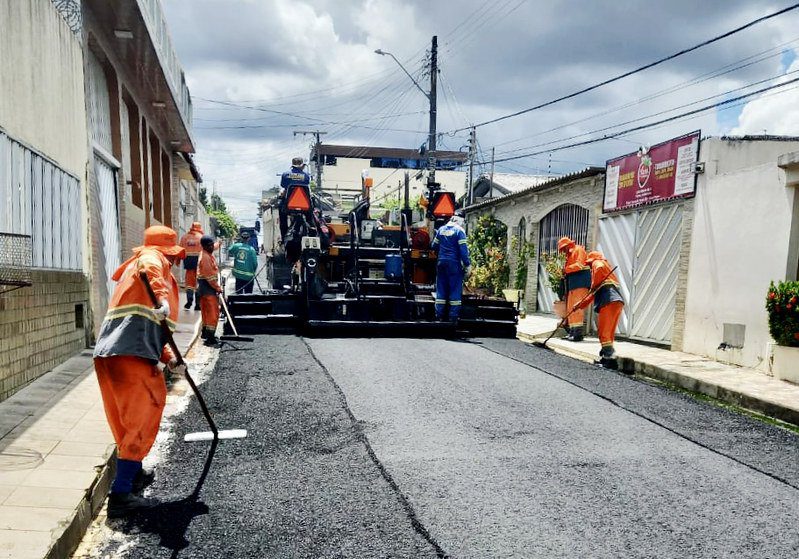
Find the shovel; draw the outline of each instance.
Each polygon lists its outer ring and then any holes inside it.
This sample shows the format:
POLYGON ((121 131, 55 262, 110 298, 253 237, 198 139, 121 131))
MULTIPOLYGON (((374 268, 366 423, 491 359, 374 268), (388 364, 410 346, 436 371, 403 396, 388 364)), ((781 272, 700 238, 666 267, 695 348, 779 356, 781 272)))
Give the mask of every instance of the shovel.
MULTIPOLYGON (((588 294, 575 305, 563 318, 556 327, 545 340, 544 342, 534 341, 533 345, 546 349, 551 350, 547 345, 548 342, 560 328, 566 325, 569 317, 580 308, 581 304, 597 292, 601 286, 602 282, 600 282, 599 286, 595 289, 590 290, 588 294)), ((614 267, 603 280, 603 282, 612 275, 619 266, 614 266, 614 267)))
MULTIPOLYGON (((248 432, 244 429, 219 430, 216 425, 198 388, 188 371, 188 367, 185 362, 175 342, 168 324, 166 318, 162 318, 160 322, 161 327, 169 345, 174 353, 177 363, 185 366, 185 377, 196 397, 211 431, 190 433, 184 436, 184 442, 190 442, 212 440, 215 442, 221 439, 231 439, 246 438, 248 432)), ((144 285, 155 308, 158 308, 159 303, 145 272, 141 271, 139 276, 144 285)))

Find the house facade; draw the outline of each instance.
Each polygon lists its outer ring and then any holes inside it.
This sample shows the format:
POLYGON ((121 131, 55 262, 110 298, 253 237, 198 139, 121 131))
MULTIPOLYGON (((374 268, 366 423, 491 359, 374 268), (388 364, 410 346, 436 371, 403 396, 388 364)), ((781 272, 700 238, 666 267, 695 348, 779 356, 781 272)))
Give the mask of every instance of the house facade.
MULTIPOLYGON (((312 179, 316 180, 317 166, 322 165, 322 191, 332 196, 337 205, 348 207, 356 196, 360 195, 362 190, 361 177, 366 171, 373 182, 371 197, 373 206, 391 198, 400 199, 404 191, 404 175, 407 170, 410 176, 409 191, 412 202, 427 192, 427 156, 413 149, 334 145, 322 144, 312 153, 310 171, 312 179)), ((466 152, 437 151, 436 156, 436 180, 443 190, 454 192, 457 199, 464 195, 466 187, 466 171, 462 169, 467 159, 466 152)))
MULTIPOLYGON (((538 186, 467 207, 468 223, 473 224, 480 215, 491 214, 508 226, 509 240, 515 235, 536 244, 536 256, 528 267, 525 306, 528 312, 550 312, 552 299, 540 261, 541 255, 553 250, 559 236, 568 234, 589 248, 601 250, 617 270, 626 307, 618 328, 621 336, 713 358, 722 362, 754 368, 770 374, 774 343, 769 334, 764 300, 770 281, 795 280, 799 274, 799 142, 799 138, 766 136, 708 137, 698 141, 697 164, 693 172, 696 193, 617 210, 606 210, 606 169, 590 169, 543 183, 538 186)), ((511 270, 516 256, 508 246, 511 270)))
POLYGON ((170 225, 180 233, 194 220, 209 223, 198 200, 199 173, 192 161, 191 102, 183 73, 173 50, 159 0, 0 0, 0 146, 0 400, 7 397, 93 342, 106 310, 113 284, 110 277, 132 248, 141 244, 145 227, 156 224, 170 225))

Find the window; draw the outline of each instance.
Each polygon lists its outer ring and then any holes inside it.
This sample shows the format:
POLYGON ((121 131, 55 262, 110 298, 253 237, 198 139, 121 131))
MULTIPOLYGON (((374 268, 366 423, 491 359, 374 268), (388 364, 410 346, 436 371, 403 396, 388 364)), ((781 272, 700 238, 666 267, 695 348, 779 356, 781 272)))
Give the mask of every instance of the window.
POLYGON ((35 268, 74 270, 82 269, 83 232, 80 181, 44 157, 0 132, 0 232, 30 235, 32 242, 32 263, 35 268))
POLYGON ((132 193, 132 202, 139 208, 144 209, 144 197, 143 199, 144 184, 142 176, 142 163, 140 133, 140 121, 138 109, 133 101, 129 97, 125 96, 125 103, 128 113, 129 138, 131 165, 129 171, 131 179, 132 193))

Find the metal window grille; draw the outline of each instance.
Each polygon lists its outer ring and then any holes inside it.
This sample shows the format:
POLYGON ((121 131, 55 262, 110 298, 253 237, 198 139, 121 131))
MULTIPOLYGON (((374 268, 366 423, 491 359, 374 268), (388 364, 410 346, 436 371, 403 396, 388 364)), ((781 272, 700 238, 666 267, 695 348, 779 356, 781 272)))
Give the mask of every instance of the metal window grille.
POLYGON ((83 231, 80 181, 41 155, 0 132, 0 233, 26 236, 28 240, 27 246, 31 260, 29 267, 68 270, 80 270, 82 266, 83 231))
POLYGON ((23 287, 32 285, 31 276, 32 255, 31 250, 31 236, 8 233, 0 233, 0 293, 23 287))

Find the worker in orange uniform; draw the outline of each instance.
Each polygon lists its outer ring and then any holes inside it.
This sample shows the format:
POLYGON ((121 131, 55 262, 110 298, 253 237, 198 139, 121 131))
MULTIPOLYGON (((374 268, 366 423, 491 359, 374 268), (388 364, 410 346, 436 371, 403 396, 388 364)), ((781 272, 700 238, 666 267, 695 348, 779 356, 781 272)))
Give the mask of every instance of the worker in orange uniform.
POLYGON ((194 310, 200 310, 199 296, 195 302, 194 300, 195 291, 197 288, 197 265, 201 250, 200 241, 204 233, 200 222, 193 222, 189 231, 180 239, 180 244, 185 250, 185 258, 183 261, 183 267, 185 272, 186 303, 183 308, 190 309, 194 301, 194 310))
POLYGON ((620 319, 624 304, 620 291, 620 286, 617 276, 613 273, 613 269, 601 253, 597 251, 588 252, 586 260, 591 270, 591 287, 592 295, 585 300, 581 305, 584 309, 594 300, 595 310, 598 314, 598 333, 601 346, 599 364, 607 368, 618 369, 618 364, 613 346, 615 338, 615 333, 620 319))
POLYGON ((201 241, 202 250, 199 258, 197 271, 198 285, 198 294, 200 301, 202 324, 202 337, 205 341, 206 346, 215 346, 218 342, 215 334, 220 313, 218 296, 223 291, 218 282, 219 269, 214 254, 215 244, 213 238, 209 236, 202 236, 201 241))
POLYGON ((177 365, 160 325, 164 317, 173 329, 178 318, 179 293, 178 284, 171 272, 172 265, 186 253, 178 244, 176 232, 169 227, 153 226, 145 230, 144 245, 133 249, 134 254, 116 270, 112 277, 117 283, 99 333, 94 352, 94 363, 107 418, 117 446, 117 465, 108 505, 108 517, 119 517, 138 510, 155 506, 159 502, 137 495, 155 476, 142 470, 142 461, 155 441, 166 400, 165 378, 156 366, 158 362, 168 363, 174 371, 177 365), (139 274, 144 271, 159 302, 155 309, 139 274))
MULTIPOLYGON (((584 247, 568 237, 562 237, 558 242, 558 248, 559 252, 566 255, 566 261, 564 269, 567 297, 567 308, 572 311, 588 294, 591 283, 591 273, 586 261, 586 252, 584 247)), ((581 309, 577 309, 568 316, 569 331, 567 339, 578 342, 583 340, 584 333, 585 312, 581 309)))

